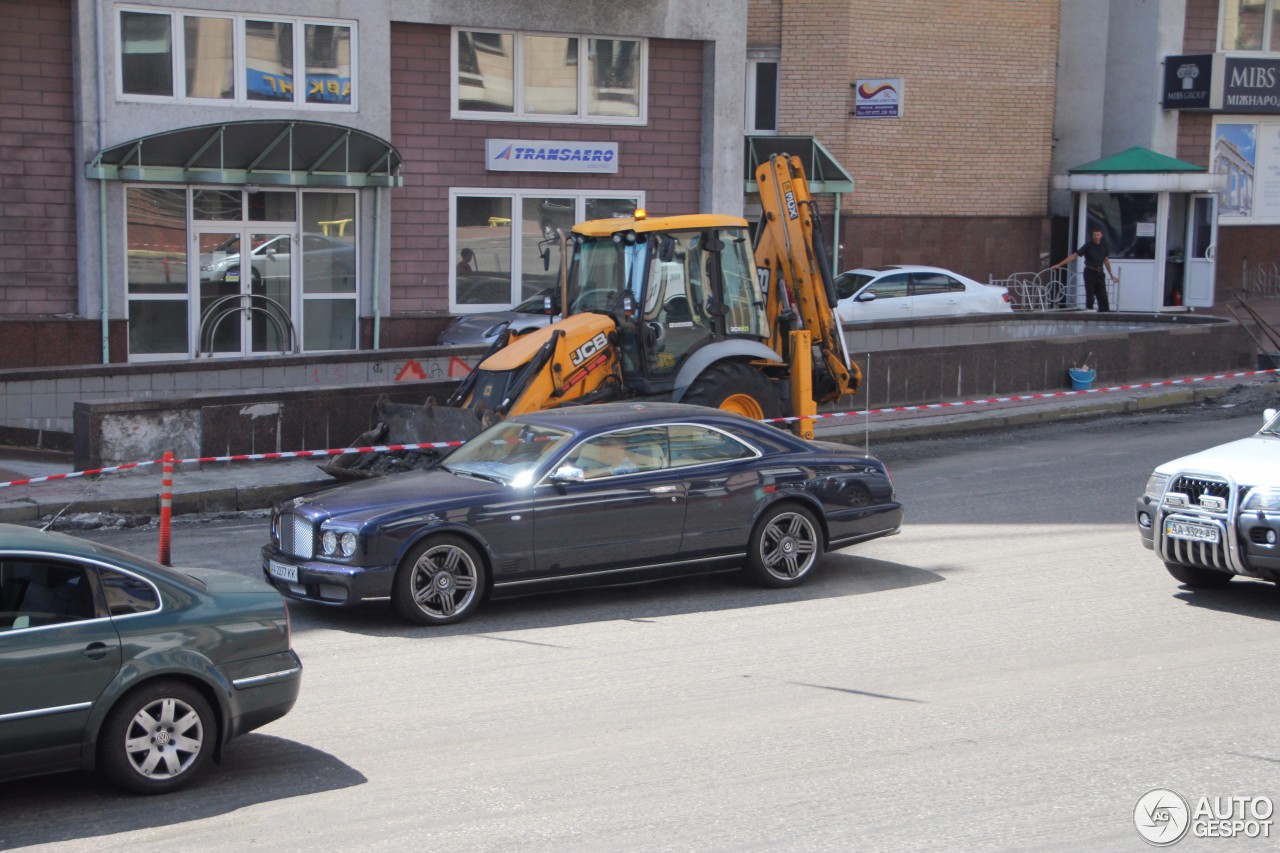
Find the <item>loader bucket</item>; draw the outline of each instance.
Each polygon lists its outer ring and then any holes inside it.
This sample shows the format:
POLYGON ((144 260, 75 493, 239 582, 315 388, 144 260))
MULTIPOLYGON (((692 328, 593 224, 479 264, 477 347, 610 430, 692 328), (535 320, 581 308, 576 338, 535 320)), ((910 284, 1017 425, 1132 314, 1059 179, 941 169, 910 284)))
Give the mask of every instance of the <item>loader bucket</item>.
MULTIPOLYGON (((356 439, 352 446, 357 447, 380 445, 429 444, 465 441, 476 435, 492 423, 493 419, 485 414, 474 410, 437 405, 432 397, 422 405, 394 403, 382 396, 372 410, 373 428, 356 439)), ((443 447, 374 453, 350 453, 339 455, 320 468, 331 476, 345 480, 362 479, 430 466, 450 451, 451 447, 443 447)))

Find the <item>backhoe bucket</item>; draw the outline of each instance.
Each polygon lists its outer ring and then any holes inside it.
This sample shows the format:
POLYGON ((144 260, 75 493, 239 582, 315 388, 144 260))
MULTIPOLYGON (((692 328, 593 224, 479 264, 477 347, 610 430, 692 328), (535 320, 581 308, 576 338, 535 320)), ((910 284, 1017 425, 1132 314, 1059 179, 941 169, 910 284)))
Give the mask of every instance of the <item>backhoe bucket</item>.
MULTIPOLYGON (((375 426, 357 438, 352 447, 385 445, 430 444, 466 441, 490 425, 494 419, 474 410, 437 405, 432 397, 422 405, 392 403, 384 396, 374 406, 372 416, 375 426)), ((320 469, 335 478, 348 480, 369 478, 429 466, 450 451, 451 447, 440 447, 376 453, 347 453, 336 457, 320 469)))

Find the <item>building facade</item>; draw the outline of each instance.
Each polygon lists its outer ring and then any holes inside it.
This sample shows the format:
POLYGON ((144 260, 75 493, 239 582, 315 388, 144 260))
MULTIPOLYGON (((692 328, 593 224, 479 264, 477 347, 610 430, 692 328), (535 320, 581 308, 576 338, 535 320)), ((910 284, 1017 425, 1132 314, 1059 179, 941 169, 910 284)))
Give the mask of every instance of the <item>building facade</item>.
MULTIPOLYGON (((1240 291, 1243 283, 1262 265, 1273 267, 1280 259, 1280 187, 1274 175, 1280 174, 1280 4, 1273 0, 1179 0, 1175 2, 1133 3, 1120 0, 1082 0, 1063 7, 1053 171, 1059 176, 1082 164, 1139 146, 1205 170, 1217 178, 1215 191, 1194 197, 1182 220, 1178 204, 1171 206, 1169 219, 1157 222, 1153 191, 1110 194, 1117 208, 1128 205, 1133 219, 1144 220, 1162 249, 1160 259, 1169 281, 1164 306, 1181 304, 1184 294, 1174 286, 1198 260, 1212 264, 1212 293, 1200 303, 1216 309, 1240 291)), ((1081 235, 1068 227, 1068 221, 1083 222, 1068 192, 1053 192, 1054 256, 1065 255, 1081 235)))
POLYGON ((39 0, 0 3, 0 15, 15 36, 0 58, 8 85, 0 97, 0 145, 13 168, 4 188, 5 283, 0 286, 0 365, 10 368, 337 352, 429 343, 450 312, 508 306, 547 285, 541 242, 558 225, 653 205, 665 210, 740 212, 745 1, 723 0, 692 6, 658 1, 630 4, 625 15, 601 4, 360 0, 327 4, 321 17, 305 6, 220 0, 191 4, 39 0))
POLYGON ((828 214, 839 212, 838 267, 893 263, 925 263, 950 267, 979 280, 1042 267, 1048 236, 1047 194, 1051 172, 1059 15, 1058 0, 894 4, 863 0, 751 0, 748 34, 749 76, 748 134, 813 135, 854 180, 854 190, 828 198, 828 214), (776 79, 776 122, 760 95, 776 79))

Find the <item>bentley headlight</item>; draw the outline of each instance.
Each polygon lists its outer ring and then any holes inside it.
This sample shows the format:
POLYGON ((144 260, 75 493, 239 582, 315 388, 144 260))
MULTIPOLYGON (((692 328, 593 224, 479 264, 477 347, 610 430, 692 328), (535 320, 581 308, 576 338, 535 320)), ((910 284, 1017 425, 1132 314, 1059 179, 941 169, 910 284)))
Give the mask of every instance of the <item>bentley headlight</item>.
POLYGON ((1280 511, 1280 489, 1272 488, 1260 488, 1250 492, 1242 504, 1243 510, 1280 511))
POLYGON ((333 530, 325 530, 321 537, 322 552, 327 556, 332 556, 336 553, 338 545, 338 536, 333 530))
POLYGON ((1148 481, 1145 488, 1144 495, 1155 500, 1159 500, 1163 494, 1171 475, 1155 472, 1153 472, 1148 481))
POLYGON ((502 321, 486 329, 483 334, 483 338, 497 337, 499 335, 509 327, 509 321, 502 321))
POLYGON ((349 558, 355 553, 357 544, 357 538, 355 534, 351 532, 345 532, 340 538, 340 544, 342 555, 349 558))

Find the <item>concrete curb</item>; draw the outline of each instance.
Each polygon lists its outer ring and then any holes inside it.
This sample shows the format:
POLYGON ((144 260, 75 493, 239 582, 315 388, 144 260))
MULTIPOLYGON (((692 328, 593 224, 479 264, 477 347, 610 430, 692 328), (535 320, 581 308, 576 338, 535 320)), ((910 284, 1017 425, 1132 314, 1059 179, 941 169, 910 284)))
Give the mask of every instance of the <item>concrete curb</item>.
POLYGON ((1005 404, 1005 408, 979 407, 946 414, 933 413, 895 420, 865 423, 851 419, 830 433, 822 432, 816 436, 823 440, 862 445, 865 435, 882 440, 895 440, 938 435, 954 435, 969 432, 1060 421, 1111 414, 1129 413, 1197 403, 1220 395, 1228 389, 1220 386, 1176 388, 1157 394, 1133 396, 1111 396, 1060 401, 1017 408, 1018 404, 1005 404))
MULTIPOLYGON (((337 482, 327 478, 321 480, 292 482, 235 488, 212 488, 173 493, 171 507, 174 515, 214 512, 234 512, 264 509, 276 503, 337 482)), ((73 513, 99 513, 121 515, 159 515, 159 497, 158 488, 155 494, 78 499, 74 496, 60 496, 43 499, 22 498, 0 504, 0 523, 30 523, 64 512, 73 513)))

